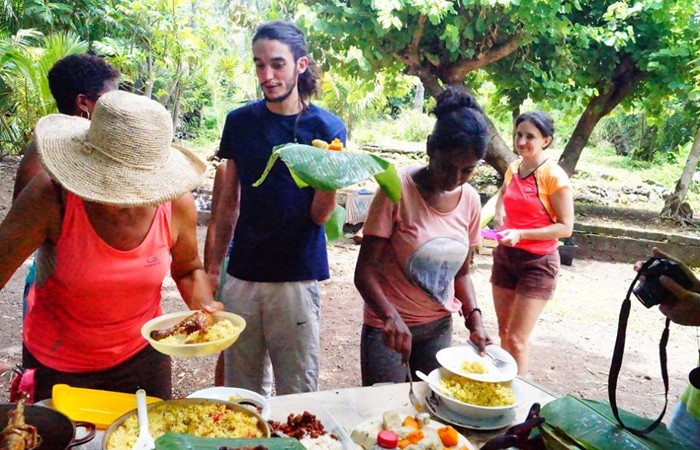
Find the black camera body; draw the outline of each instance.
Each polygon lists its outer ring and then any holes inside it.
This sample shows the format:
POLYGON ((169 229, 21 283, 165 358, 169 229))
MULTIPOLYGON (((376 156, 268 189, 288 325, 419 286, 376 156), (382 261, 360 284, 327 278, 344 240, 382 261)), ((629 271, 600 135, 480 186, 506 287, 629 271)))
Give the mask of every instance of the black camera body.
POLYGON ((640 276, 644 277, 632 291, 635 295, 646 308, 661 304, 664 299, 673 295, 665 288, 661 284, 659 278, 663 275, 667 276, 686 289, 692 288, 692 282, 677 263, 664 258, 652 257, 644 263, 639 271, 640 276))

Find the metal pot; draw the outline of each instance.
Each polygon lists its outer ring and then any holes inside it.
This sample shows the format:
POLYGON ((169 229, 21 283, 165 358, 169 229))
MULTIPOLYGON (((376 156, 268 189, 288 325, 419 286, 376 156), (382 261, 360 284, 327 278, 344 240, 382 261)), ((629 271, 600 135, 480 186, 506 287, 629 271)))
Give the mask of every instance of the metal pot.
MULTIPOLYGON (((38 433, 41 438, 41 442, 39 446, 34 448, 38 450, 66 450, 91 441, 95 436, 95 425, 91 423, 79 421, 73 422, 65 415, 51 408, 35 405, 25 405, 24 409, 25 415, 25 422, 37 428, 38 433), (79 439, 75 439, 75 433, 77 426, 85 429, 86 435, 79 439)), ((8 419, 8 412, 16 408, 16 404, 0 404, 0 429, 4 429, 7 425, 8 419)))
MULTIPOLYGON (((165 406, 169 406, 175 408, 188 405, 200 405, 221 404, 225 405, 228 409, 242 412, 248 415, 254 416, 257 420, 257 425, 265 438, 270 438, 270 430, 265 420, 258 414, 245 407, 233 402, 219 400, 195 398, 186 398, 182 399, 170 400, 148 404, 147 407, 148 411, 165 406)), ((105 432, 101 449, 106 450, 110 439, 115 430, 123 424, 129 417, 137 414, 137 410, 135 409, 123 415, 112 423, 105 432)))

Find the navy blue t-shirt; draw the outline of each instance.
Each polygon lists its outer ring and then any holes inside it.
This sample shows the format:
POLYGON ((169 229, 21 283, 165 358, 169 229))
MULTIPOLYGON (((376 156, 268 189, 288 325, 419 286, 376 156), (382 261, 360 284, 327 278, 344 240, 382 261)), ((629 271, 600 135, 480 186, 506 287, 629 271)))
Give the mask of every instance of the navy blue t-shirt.
POLYGON ((235 241, 227 270, 230 275, 240 279, 259 282, 280 282, 329 279, 329 275, 324 228, 313 223, 310 217, 310 210, 315 191, 311 188, 300 188, 296 186, 286 165, 280 160, 276 162, 266 179, 258 188, 251 185, 260 177, 275 146, 295 141, 304 144, 310 144, 313 139, 321 139, 329 142, 336 137, 345 142, 347 132, 342 121, 337 117, 313 105, 299 115, 283 116, 269 111, 265 101, 261 100, 231 111, 227 117, 218 153, 219 157, 233 160, 236 164, 241 188, 240 213, 234 233, 235 241))

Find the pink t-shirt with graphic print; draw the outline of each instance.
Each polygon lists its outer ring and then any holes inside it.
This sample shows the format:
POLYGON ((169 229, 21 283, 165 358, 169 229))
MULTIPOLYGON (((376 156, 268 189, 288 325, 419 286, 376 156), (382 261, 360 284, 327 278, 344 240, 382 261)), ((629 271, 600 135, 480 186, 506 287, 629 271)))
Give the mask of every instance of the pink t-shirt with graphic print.
MULTIPOLYGON (((393 204, 380 189, 374 197, 363 230, 363 234, 389 239, 391 250, 381 256, 379 276, 384 294, 395 307, 408 327, 431 322, 461 309, 461 303, 454 295, 454 278, 466 259, 470 247, 480 244, 480 197, 474 188, 466 184, 460 187, 461 197, 456 207, 450 212, 442 213, 429 206, 422 197, 411 175, 417 169, 409 169, 400 174, 402 185, 402 198, 398 204, 393 204)), ((364 304, 364 324, 380 328, 385 324, 372 309, 364 304)))

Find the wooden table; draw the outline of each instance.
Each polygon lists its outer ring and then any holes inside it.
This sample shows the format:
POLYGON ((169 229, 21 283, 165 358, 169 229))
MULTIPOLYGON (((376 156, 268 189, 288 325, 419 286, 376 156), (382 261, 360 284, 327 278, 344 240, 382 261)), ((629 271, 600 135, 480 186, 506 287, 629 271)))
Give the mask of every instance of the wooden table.
MULTIPOLYGON (((299 414, 306 408, 312 410, 315 405, 320 405, 328 411, 338 423, 349 433, 355 426, 369 419, 381 418, 385 411, 394 410, 400 414, 415 414, 415 410, 408 400, 409 386, 407 382, 399 384, 390 384, 368 387, 357 387, 272 397, 270 401, 272 419, 284 421, 289 413, 299 414)), ((521 389, 525 399, 517 408, 515 423, 522 422, 525 418, 530 407, 535 401, 543 405, 556 398, 555 394, 549 390, 526 379, 517 378, 516 381, 521 389)), ((475 431, 458 427, 458 431, 462 434, 477 448, 493 437, 504 431, 475 431)), ((414 382, 414 389, 419 398, 425 398, 431 391, 425 382, 414 382)), ((92 442, 77 448, 93 450, 101 450, 102 432, 98 432, 96 437, 92 442)))

